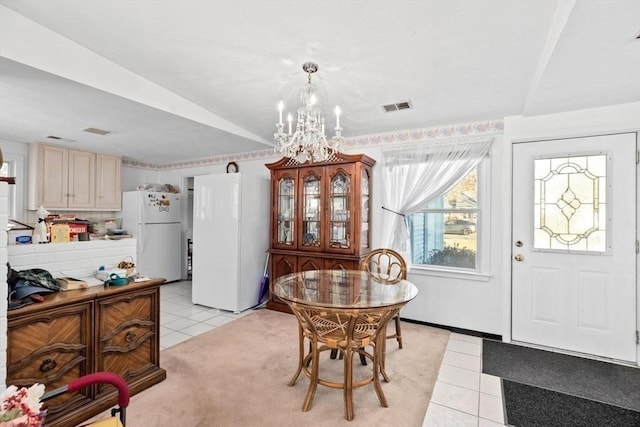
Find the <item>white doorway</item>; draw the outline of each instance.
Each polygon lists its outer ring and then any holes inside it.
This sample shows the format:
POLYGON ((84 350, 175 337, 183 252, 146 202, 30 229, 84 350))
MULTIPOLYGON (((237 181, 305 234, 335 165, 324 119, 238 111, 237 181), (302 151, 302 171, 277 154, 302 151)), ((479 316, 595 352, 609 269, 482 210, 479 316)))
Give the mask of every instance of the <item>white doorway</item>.
POLYGON ((614 135, 531 142, 515 144, 513 150, 512 304, 512 339, 516 341, 636 363, 636 321, 637 317, 636 272, 636 133, 614 135))
POLYGON ((192 251, 193 235, 193 200, 194 176, 189 176, 187 177, 183 177, 183 187, 185 190, 183 198, 183 233, 184 237, 183 264, 183 278, 186 280, 191 280, 192 263, 193 255, 192 251))

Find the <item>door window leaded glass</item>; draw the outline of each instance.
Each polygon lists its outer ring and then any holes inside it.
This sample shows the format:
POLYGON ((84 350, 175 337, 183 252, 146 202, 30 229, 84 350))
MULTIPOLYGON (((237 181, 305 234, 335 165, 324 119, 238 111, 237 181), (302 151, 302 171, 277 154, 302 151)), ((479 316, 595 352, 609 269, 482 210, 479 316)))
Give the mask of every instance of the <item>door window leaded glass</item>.
POLYGON ((539 159, 534 162, 535 185, 534 198, 534 249, 571 250, 594 252, 606 252, 606 192, 607 156, 603 154, 595 155, 539 159))

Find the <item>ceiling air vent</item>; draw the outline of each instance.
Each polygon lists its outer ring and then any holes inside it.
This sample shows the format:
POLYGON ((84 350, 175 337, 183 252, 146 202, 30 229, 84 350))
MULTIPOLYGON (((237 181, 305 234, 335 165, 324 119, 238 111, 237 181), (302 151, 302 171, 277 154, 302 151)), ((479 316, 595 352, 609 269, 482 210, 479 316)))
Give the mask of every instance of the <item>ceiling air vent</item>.
POLYGON ((75 142, 74 140, 57 136, 51 135, 50 135, 45 138, 57 140, 65 142, 75 142))
POLYGON ((86 128, 88 129, 84 129, 83 131, 95 134, 102 135, 107 135, 113 133, 113 132, 100 129, 96 128, 86 128))
POLYGON ((402 110, 409 109, 413 108, 410 101, 403 101, 398 103, 383 105, 383 109, 387 112, 397 111, 402 110))

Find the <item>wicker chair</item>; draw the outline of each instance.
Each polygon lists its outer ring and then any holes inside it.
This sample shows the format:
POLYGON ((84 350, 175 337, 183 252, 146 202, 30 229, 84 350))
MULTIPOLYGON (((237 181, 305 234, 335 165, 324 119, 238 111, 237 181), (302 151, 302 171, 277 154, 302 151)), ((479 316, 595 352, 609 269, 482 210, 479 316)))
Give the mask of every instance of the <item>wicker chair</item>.
POLYGON ((298 319, 301 338, 299 344, 300 357, 297 371, 289 382, 290 387, 294 385, 301 372, 311 379, 302 408, 305 412, 310 409, 318 384, 332 388, 344 390, 345 410, 345 419, 350 420, 354 419, 353 398, 353 389, 372 383, 381 405, 387 407, 388 403, 381 387, 379 375, 382 374, 386 382, 389 378, 384 371, 382 349, 385 339, 377 340, 378 325, 388 320, 400 310, 396 306, 383 311, 359 310, 333 312, 325 309, 321 310, 294 303, 289 306, 298 319), (344 381, 324 380, 320 374, 320 353, 328 350, 340 351, 344 358, 344 381), (356 353, 371 360, 372 364, 371 376, 355 381, 353 377, 353 357, 356 353), (305 355, 305 338, 310 343, 308 351, 305 355), (366 351, 367 347, 372 347, 371 353, 366 351))
MULTIPOLYGON (((361 264, 361 269, 376 279, 392 285, 406 278, 407 272, 407 266, 402 256, 397 252, 391 249, 383 248, 379 248, 371 251, 363 260, 361 264)), ((403 347, 399 312, 393 319, 395 326, 395 334, 387 335, 387 339, 396 339, 401 350, 403 347)))

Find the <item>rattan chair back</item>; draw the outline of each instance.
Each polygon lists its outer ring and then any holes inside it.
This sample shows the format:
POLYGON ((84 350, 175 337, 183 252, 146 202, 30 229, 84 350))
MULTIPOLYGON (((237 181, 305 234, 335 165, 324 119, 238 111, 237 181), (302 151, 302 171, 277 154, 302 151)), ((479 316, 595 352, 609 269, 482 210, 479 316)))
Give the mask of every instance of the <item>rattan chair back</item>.
POLYGON ((367 272, 370 276, 382 281, 389 283, 396 283, 401 280, 406 279, 407 271, 406 263, 401 255, 394 250, 386 248, 379 248, 371 251, 363 260, 361 264, 361 269, 367 272))

